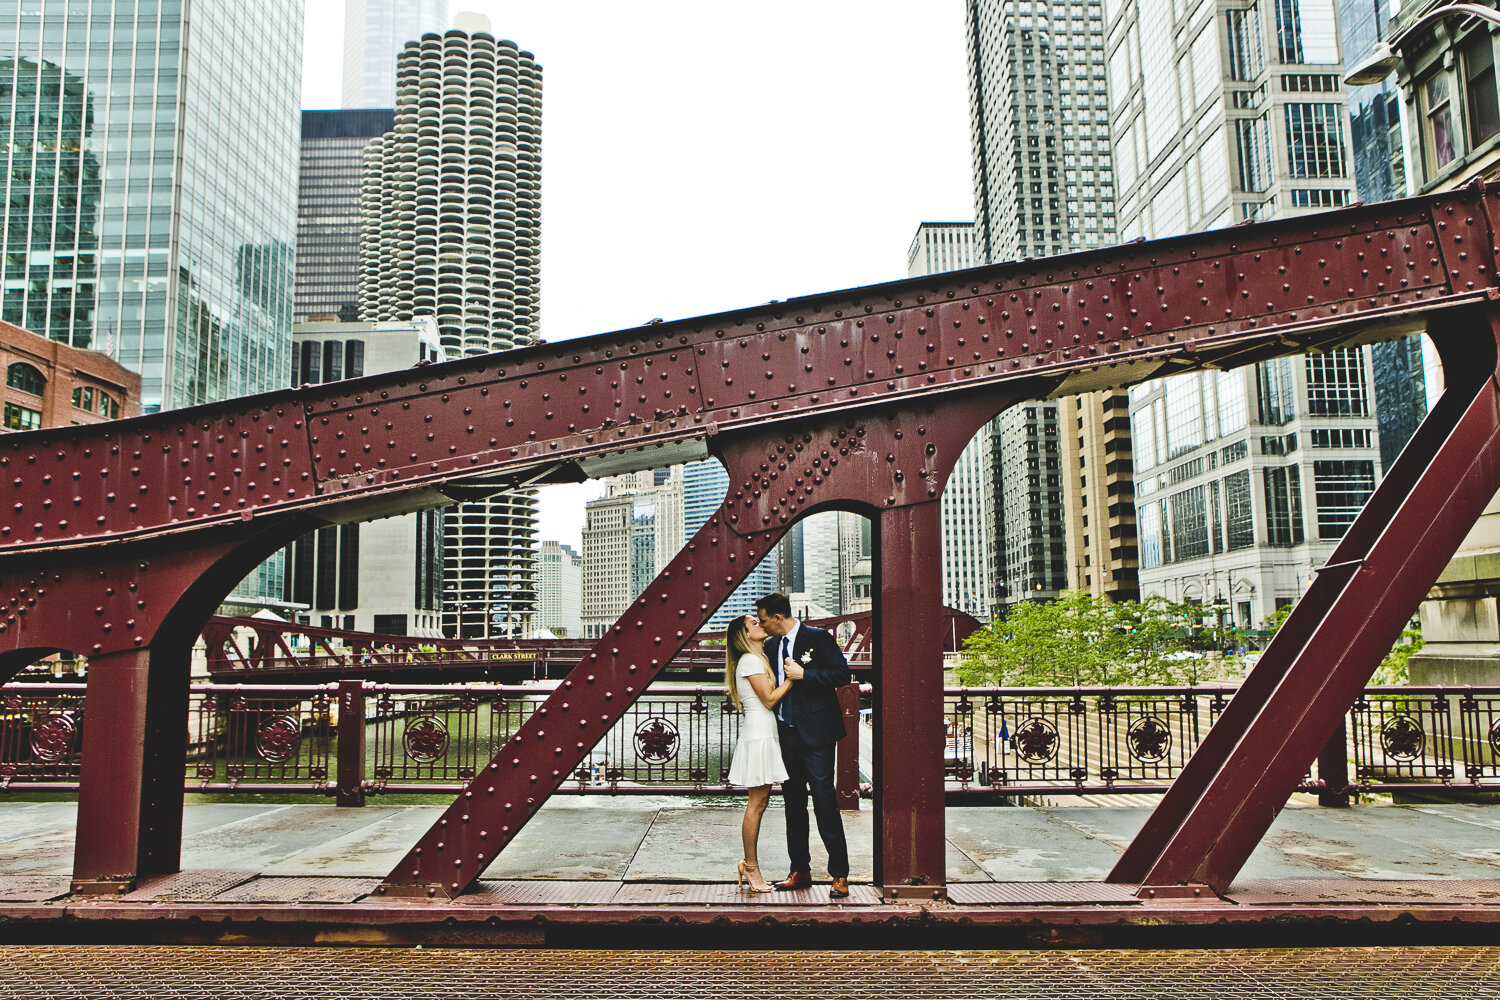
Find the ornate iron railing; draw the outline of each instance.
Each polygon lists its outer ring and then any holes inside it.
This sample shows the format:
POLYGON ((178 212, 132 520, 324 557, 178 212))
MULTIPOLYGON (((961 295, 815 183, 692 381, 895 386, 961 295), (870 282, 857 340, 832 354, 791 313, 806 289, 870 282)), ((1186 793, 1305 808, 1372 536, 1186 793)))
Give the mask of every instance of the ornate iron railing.
POLYGON ((1008 794, 1143 792, 1163 790, 1176 775, 1234 692, 1232 687, 1126 688, 959 688, 946 691, 946 772, 964 788, 984 788, 1008 794))
MULTIPOLYGON (((186 786, 189 791, 317 792, 354 802, 378 792, 453 792, 476 778, 478 770, 537 710, 550 689, 535 685, 391 685, 348 681, 318 685, 192 685, 186 786)), ((946 699, 946 767, 950 793, 1004 795, 1147 793, 1166 789, 1235 692, 1230 686, 1167 688, 949 688, 946 699)), ((1346 717, 1345 732, 1303 782, 1303 788, 1338 797, 1362 790, 1500 789, 1500 687, 1370 687, 1346 717)), ((741 719, 718 689, 659 684, 639 700, 564 783, 564 792, 716 794, 730 792, 726 775, 741 719)), ((86 708, 82 684, 12 684, 0 689, 0 790, 69 790, 77 787, 86 708)), ((868 748, 868 724, 854 724, 839 754, 859 755, 861 741, 868 748)))

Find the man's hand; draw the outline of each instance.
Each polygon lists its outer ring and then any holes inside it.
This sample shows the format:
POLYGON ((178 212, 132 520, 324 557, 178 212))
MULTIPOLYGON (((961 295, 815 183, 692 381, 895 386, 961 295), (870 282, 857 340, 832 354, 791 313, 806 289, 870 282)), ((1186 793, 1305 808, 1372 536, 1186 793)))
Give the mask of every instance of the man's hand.
POLYGON ((784 664, 783 668, 785 677, 791 680, 796 681, 802 680, 804 676, 804 669, 792 659, 789 657, 784 659, 784 664))

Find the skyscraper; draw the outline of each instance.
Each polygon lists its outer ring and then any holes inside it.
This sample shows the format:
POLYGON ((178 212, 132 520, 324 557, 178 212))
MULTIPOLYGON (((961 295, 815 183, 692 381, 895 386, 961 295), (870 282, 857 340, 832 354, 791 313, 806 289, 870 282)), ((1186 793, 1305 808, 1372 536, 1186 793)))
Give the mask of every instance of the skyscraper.
MULTIPOLYGON (((541 71, 531 55, 470 21, 474 30, 455 29, 407 43, 400 52, 394 129, 367 145, 361 198, 360 313, 364 320, 396 320, 433 315, 445 353, 454 358, 526 346, 536 337, 539 306, 541 71)), ((527 632, 535 601, 534 553, 535 491, 505 492, 451 509, 445 520, 445 630, 457 631, 459 607, 485 608, 485 620, 527 632)))
MULTIPOLYGON (((296 230, 299 91, 303 5, 300 1, 160 0, 126 3, 38 0, 12 6, 0 19, 0 141, 9 152, 0 173, 6 216, 0 235, 0 318, 74 347, 97 349, 141 376, 141 410, 147 413, 284 387, 290 372, 293 249, 296 230)), ((246 611, 281 600, 282 561, 278 553, 238 585, 232 598, 246 611)))
POLYGON ((10 152, 0 176, 7 211, 0 247, 6 266, 0 292, 0 318, 75 347, 99 349, 142 376, 142 409, 147 412, 269 390, 285 384, 290 371, 291 286, 296 220, 298 116, 303 4, 298 0, 248 4, 225 0, 145 0, 135 3, 34 0, 0 18, 0 138, 10 152))
MULTIPOLYGON (((685 464, 682 468, 684 540, 690 539, 722 504, 728 488, 728 476, 721 464, 713 459, 685 464)), ((713 615, 704 627, 704 631, 723 630, 734 616, 753 613, 756 599, 777 589, 778 581, 776 553, 766 554, 745 580, 713 615)))
MULTIPOLYGON (((1350 129, 1356 197, 1363 202, 1378 202, 1403 197, 1408 194, 1400 120, 1400 93, 1393 74, 1375 84, 1346 86, 1346 101, 1350 116, 1350 129)), ((1371 345, 1381 464, 1388 469, 1428 411, 1421 335, 1371 345)), ((1356 65, 1372 53, 1377 43, 1388 38, 1389 0, 1339 0, 1340 35, 1345 64, 1356 65)))
POLYGON ((303 110, 299 182, 294 321, 301 323, 315 316, 333 316, 347 323, 358 319, 360 200, 365 145, 394 127, 393 110, 367 109, 363 110, 303 110))
POLYGON ((441 33, 449 27, 447 0, 345 0, 342 104, 344 108, 390 108, 395 104, 397 55, 405 43, 429 33, 441 33))
MULTIPOLYGON (((1104 51, 1104 14, 1100 0, 967 0, 969 87, 975 207, 974 239, 977 264, 1061 254, 1115 242, 1115 212, 1104 51)), ((1065 401, 1051 400, 1010 409, 991 422, 988 505, 994 513, 990 607, 1000 607, 1025 599, 1049 599, 1075 584, 1069 565, 1067 524, 1080 500, 1080 478, 1100 483, 1117 475, 1119 463, 1092 469, 1093 448, 1071 452, 1086 463, 1080 470, 1064 450, 1074 436, 1065 401)), ((1106 420, 1106 395, 1091 394, 1071 403, 1095 426, 1106 420)), ((1090 536, 1107 554, 1109 538, 1090 536)))
MULTIPOLYGON (((1374 489, 1380 470, 1369 351, 1349 348, 1303 359, 1281 359, 1231 371, 1196 373, 1136 385, 1129 393, 1143 592, 1212 605, 1223 623, 1251 627, 1300 594, 1374 489)), ((1341 93, 1343 75, 1333 0, 1279 0, 1274 4, 1207 4, 1188 10, 1126 0, 1109 23, 1110 85, 1122 237, 1152 238, 1345 204, 1353 199, 1347 113, 1341 93)))
POLYGON ((583 533, 583 634, 596 638, 605 632, 683 547, 683 467, 674 467, 630 473, 604 480, 606 495, 585 504, 585 529, 583 533))
POLYGON ((538 605, 534 623, 535 628, 549 631, 561 638, 578 638, 583 636, 581 616, 582 582, 582 557, 568 545, 550 540, 543 540, 537 559, 537 577, 538 605))

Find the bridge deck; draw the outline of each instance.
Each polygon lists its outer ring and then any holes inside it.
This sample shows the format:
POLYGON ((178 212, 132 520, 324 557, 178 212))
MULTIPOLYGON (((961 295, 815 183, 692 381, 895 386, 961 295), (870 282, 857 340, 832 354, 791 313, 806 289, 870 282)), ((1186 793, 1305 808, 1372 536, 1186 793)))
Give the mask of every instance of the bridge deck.
MULTIPOLYGON (((1133 888, 1101 881, 1149 811, 1138 807, 954 808, 947 811, 949 903, 922 907, 884 902, 869 882, 872 861, 870 812, 847 813, 855 888, 848 901, 829 901, 825 884, 797 893, 758 895, 737 889, 732 880, 740 808, 635 800, 610 803, 553 801, 471 892, 449 902, 382 898, 377 883, 415 831, 430 825, 436 807, 374 804, 358 810, 319 805, 204 803, 186 809, 183 873, 148 879, 127 896, 89 899, 69 895, 74 804, 65 802, 0 803, 0 919, 10 940, 266 941, 469 942, 564 946, 609 941, 641 947, 718 946, 731 926, 749 945, 798 923, 826 946, 1068 946, 1147 942, 1157 947, 1217 937, 1227 944, 1374 943, 1484 941, 1500 923, 1500 858, 1493 850, 1500 806, 1432 805, 1286 809, 1224 898, 1137 899, 1133 888)), ((773 807, 762 830, 762 862, 769 874, 785 871, 781 813, 773 807)))
POLYGON ((645 953, 634 951, 516 951, 500 956, 463 949, 325 949, 312 956, 302 949, 254 947, 0 947, 0 997, 275 997, 285 1000, 405 996, 482 997, 710 997, 714 998, 855 996, 1031 998, 1198 1000, 1203 997, 1408 998, 1495 997, 1500 971, 1500 947, 1179 950, 1165 951, 801 952, 734 950, 645 953))

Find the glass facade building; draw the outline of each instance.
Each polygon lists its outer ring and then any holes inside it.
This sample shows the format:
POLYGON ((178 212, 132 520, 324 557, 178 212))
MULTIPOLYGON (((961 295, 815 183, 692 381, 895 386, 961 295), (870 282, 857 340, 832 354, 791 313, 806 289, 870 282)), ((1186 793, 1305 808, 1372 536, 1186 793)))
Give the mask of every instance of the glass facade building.
MULTIPOLYGON (((1116 243, 1115 177, 1112 163, 1104 7, 1099 0, 967 0, 967 22, 971 143, 975 206, 974 237, 976 264, 1062 254, 1116 243)), ((986 506, 993 516, 989 594, 963 603, 997 610, 1022 599, 1050 600, 1063 590, 1087 585, 1098 593, 1135 595, 1133 517, 1118 517, 1113 532, 1082 531, 1082 525, 1107 521, 1102 499, 1123 489, 1087 491, 1084 482, 1117 481, 1128 437, 1105 434, 1114 393, 1090 393, 1065 400, 1014 408, 990 423, 986 506), (1074 564, 1091 566, 1086 578, 1071 571, 1074 564)), ((972 593, 972 580, 957 590, 972 593)))
POLYGON ((450 26, 447 0, 345 0, 342 107, 352 109, 390 108, 395 104, 397 55, 405 44, 428 33, 442 33, 450 26))
POLYGON ((347 323, 358 319, 360 196, 364 150, 370 140, 390 131, 394 123, 394 110, 366 109, 358 110, 303 110, 302 121, 294 303, 294 321, 307 322, 314 316, 334 316, 347 323))
POLYGON ((0 136, 8 153, 1 176, 7 213, 0 251, 5 262, 0 318, 74 346, 102 350, 142 376, 142 406, 146 412, 222 399, 283 386, 290 371, 291 291, 296 218, 298 115, 303 4, 298 0, 245 4, 229 0, 40 0, 12 6, 0 18, 0 136))
MULTIPOLYGON (((0 238, 0 318, 69 345, 100 350, 140 376, 143 413, 207 402, 284 387, 291 372, 291 332, 303 11, 301 0, 244 3, 230 0, 36 0, 0 11, 0 140, 7 154, 0 172, 6 215, 0 238)), ((260 566, 230 597, 250 607, 280 602, 282 563, 279 554, 260 566)))
MULTIPOLYGON (((1404 147, 1401 139, 1400 92, 1393 75, 1376 85, 1347 86, 1346 97, 1350 117, 1356 199, 1365 202, 1384 201, 1407 196, 1404 147)), ((1421 336, 1371 345, 1382 466, 1389 468, 1428 410, 1421 336)), ((1377 42, 1389 39, 1390 0, 1339 0, 1339 17, 1342 46, 1346 64, 1355 65, 1372 53, 1377 42)))
MULTIPOLYGON (((1129 395, 1142 592, 1217 606, 1221 623, 1253 627, 1302 593, 1374 488, 1381 471, 1375 413, 1375 375, 1367 349, 1345 349, 1305 358, 1284 358, 1230 371, 1192 373, 1133 386, 1129 395)), ((1155 238, 1348 204, 1354 197, 1354 168, 1334 0, 1181 0, 1173 5, 1111 0, 1108 44, 1121 236, 1155 238)))
MULTIPOLYGON (((719 508, 727 494, 728 476, 722 465, 713 459, 685 464, 682 469, 683 511, 683 538, 689 540, 719 508)), ((755 603, 760 596, 776 591, 778 584, 777 557, 774 552, 765 555, 745 580, 713 614, 703 631, 723 631, 734 616, 754 613, 755 603)))

